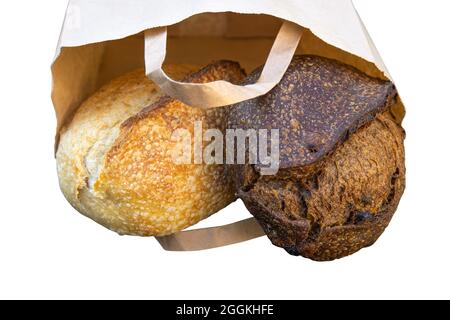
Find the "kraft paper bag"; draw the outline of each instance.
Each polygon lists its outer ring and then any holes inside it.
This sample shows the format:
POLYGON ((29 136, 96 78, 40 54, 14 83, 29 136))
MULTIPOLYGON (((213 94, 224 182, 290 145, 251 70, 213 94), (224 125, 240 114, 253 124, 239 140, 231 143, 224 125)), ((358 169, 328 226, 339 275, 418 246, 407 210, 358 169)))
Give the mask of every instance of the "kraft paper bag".
MULTIPOLYGON (((56 147, 60 128, 68 122, 81 103, 103 85, 117 76, 140 67, 145 67, 147 76, 159 86, 163 92, 194 107, 211 108, 228 105, 263 95, 277 85, 285 73, 294 54, 313 54, 335 59, 357 68, 374 77, 392 80, 364 25, 350 0, 292 0, 288 1, 270 0, 231 0, 223 1, 201 0, 170 0, 165 1, 143 0, 70 0, 52 68, 53 82, 52 98, 57 118, 56 147), (260 65, 265 65, 260 78, 254 85, 239 86, 223 81, 201 84, 180 83, 169 78, 162 68, 164 62, 204 65, 218 59, 237 60, 248 72, 260 65)), ((186 231, 157 239, 164 249, 174 251, 187 251, 208 249, 245 241, 265 234, 254 218, 224 226, 186 231)), ((402 121, 405 113, 403 104, 399 101, 392 110, 398 121, 402 121)))

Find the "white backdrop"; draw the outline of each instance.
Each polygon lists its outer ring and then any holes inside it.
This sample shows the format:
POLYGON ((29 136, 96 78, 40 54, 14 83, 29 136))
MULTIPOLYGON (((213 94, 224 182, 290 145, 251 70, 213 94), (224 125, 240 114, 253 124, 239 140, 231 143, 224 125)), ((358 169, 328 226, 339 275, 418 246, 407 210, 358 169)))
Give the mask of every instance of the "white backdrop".
MULTIPOLYGON (((389 228, 374 246, 348 258, 330 263, 317 263, 301 258, 290 256, 264 238, 233 246, 203 252, 187 253, 165 253, 153 239, 119 237, 78 214, 68 204, 59 191, 53 155, 53 137, 56 123, 50 100, 50 68, 67 1, 35 0, 0 1, 0 76, 1 99, 0 116, 0 298, 144 298, 155 299, 238 298, 257 299, 372 298, 449 298, 450 243, 449 174, 449 102, 450 48, 448 41, 450 2, 443 0, 418 1, 354 0, 356 6, 398 86, 408 112, 404 125, 407 132, 407 191, 389 228)), ((199 226, 215 225, 248 216, 242 203, 236 203, 199 226)))

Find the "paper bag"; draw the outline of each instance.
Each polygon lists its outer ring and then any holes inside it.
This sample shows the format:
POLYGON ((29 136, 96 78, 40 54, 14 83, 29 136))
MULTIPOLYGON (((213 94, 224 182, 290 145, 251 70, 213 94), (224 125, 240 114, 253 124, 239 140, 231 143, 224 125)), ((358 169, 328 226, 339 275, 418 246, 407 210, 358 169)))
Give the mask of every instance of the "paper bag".
MULTIPOLYGON (((139 67, 145 67, 148 76, 161 87, 162 91, 194 107, 210 108, 227 105, 262 95, 269 91, 280 81, 294 54, 313 54, 335 59, 358 68, 370 76, 386 79, 391 77, 350 0, 293 0, 289 1, 269 0, 230 0, 224 1, 192 0, 151 1, 147 0, 70 0, 54 62, 52 66, 53 86, 52 98, 57 118, 56 147, 60 128, 65 125, 82 102, 103 85, 115 77, 139 67), (206 84, 185 84, 169 79, 162 69, 163 62, 205 65, 211 61, 221 59, 237 60, 249 71, 260 65, 265 64, 261 77, 255 84, 246 87, 238 86, 222 81, 206 84)), ((201 250, 248 240, 265 234, 253 218, 226 226, 188 231, 157 239, 166 250, 201 250)), ((399 123, 404 115, 404 108, 400 100, 393 110, 399 123)))

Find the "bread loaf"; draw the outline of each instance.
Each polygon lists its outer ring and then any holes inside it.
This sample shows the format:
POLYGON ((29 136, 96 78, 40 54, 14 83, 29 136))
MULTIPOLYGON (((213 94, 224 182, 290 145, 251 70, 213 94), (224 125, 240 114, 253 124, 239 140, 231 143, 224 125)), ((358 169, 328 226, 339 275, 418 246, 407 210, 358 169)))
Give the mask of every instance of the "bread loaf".
MULTIPOLYGON (((372 78, 353 68, 336 61, 314 56, 296 56, 292 62, 287 72, 278 86, 265 96, 238 104, 230 108, 228 127, 246 129, 280 129, 280 170, 276 175, 264 176, 260 174, 263 164, 230 166, 229 169, 234 178, 238 195, 259 222, 274 245, 284 248, 290 253, 321 261, 341 258, 373 244, 388 225, 397 207, 405 187, 404 132, 391 111, 398 97, 393 83, 372 78)), ((252 83, 258 78, 261 68, 248 77, 245 83, 252 83)))
MULTIPOLYGON (((69 125, 62 129, 57 154, 57 167, 61 190, 75 209, 104 226, 122 235, 161 236, 171 234, 190 226, 223 208, 235 199, 230 179, 225 175, 223 165, 174 164, 170 151, 173 146, 172 133, 179 128, 193 130, 194 121, 202 121, 204 127, 222 128, 226 123, 224 108, 207 111, 187 106, 180 102, 163 96, 159 89, 146 77, 143 70, 138 70, 114 80, 96 93, 80 106, 69 125)), ((208 66, 184 79, 187 82, 207 82, 217 80, 224 80, 239 83, 245 75, 237 63, 222 61, 208 66)), ((169 65, 164 69, 173 79, 180 80, 198 68, 185 65, 169 65)))

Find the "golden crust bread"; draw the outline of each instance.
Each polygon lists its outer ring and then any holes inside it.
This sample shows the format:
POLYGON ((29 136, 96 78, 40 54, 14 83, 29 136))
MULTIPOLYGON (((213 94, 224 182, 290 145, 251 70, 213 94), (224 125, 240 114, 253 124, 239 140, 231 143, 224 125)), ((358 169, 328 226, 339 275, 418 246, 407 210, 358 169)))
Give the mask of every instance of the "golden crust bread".
MULTIPOLYGON (((225 108, 206 111, 187 106, 176 100, 164 97, 156 86, 145 77, 143 70, 139 70, 114 80, 90 98, 80 107, 69 126, 62 131, 57 157, 58 171, 61 188, 67 199, 77 210, 106 227, 121 234, 145 236, 160 236, 174 233, 192 225, 223 208, 235 199, 231 183, 225 175, 223 165, 178 165, 173 162, 171 155, 175 142, 171 139, 173 131, 178 128, 187 129, 192 133, 195 121, 203 121, 203 126, 221 129, 225 124, 225 108)), ((222 79, 238 83, 245 76, 237 64, 229 62, 217 62, 190 76, 186 80, 192 82, 203 82, 222 79)), ((166 71, 172 78, 179 80, 196 68, 191 66, 166 66, 166 71)))

